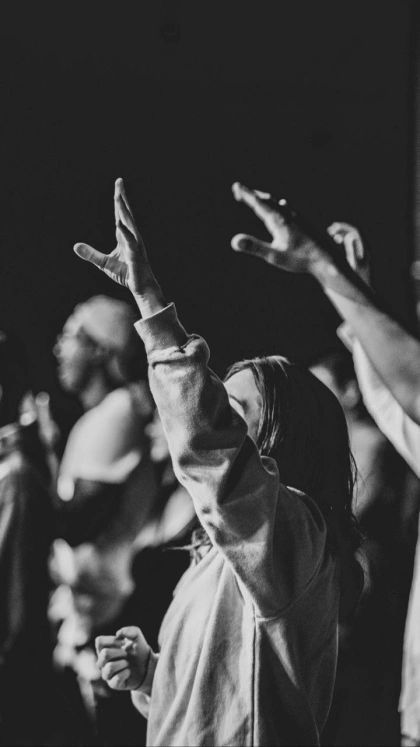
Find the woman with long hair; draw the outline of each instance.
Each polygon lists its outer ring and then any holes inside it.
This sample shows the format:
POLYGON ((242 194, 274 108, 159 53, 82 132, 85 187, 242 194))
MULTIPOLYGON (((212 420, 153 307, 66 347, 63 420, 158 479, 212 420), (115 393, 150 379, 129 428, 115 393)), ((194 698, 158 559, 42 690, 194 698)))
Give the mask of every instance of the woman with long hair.
POLYGON ((151 269, 144 246, 127 200, 122 180, 116 180, 115 196, 117 248, 107 256, 84 244, 75 245, 76 253, 131 290, 143 319, 136 325, 148 355, 150 385, 167 437, 175 473, 191 495, 202 531, 194 544, 194 560, 177 587, 160 632, 159 654, 152 651, 138 628, 128 627, 97 639, 98 662, 104 679, 116 690, 131 690, 134 705, 148 717, 148 745, 226 745, 317 744, 331 703, 337 656, 338 616, 350 613, 360 590, 361 576, 353 555, 358 539, 351 511, 352 472, 345 418, 335 397, 308 372, 279 357, 250 360, 234 365, 223 382, 208 368, 209 350, 202 337, 188 335, 178 320, 173 304, 167 305, 151 269))

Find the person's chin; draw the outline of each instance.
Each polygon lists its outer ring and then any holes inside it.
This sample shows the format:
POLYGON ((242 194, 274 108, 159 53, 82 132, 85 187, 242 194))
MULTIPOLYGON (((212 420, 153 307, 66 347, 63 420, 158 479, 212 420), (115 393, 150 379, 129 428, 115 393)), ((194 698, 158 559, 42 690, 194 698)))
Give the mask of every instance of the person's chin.
POLYGON ((57 373, 59 382, 61 386, 65 391, 70 393, 74 393, 77 389, 69 372, 64 369, 58 368, 57 373))

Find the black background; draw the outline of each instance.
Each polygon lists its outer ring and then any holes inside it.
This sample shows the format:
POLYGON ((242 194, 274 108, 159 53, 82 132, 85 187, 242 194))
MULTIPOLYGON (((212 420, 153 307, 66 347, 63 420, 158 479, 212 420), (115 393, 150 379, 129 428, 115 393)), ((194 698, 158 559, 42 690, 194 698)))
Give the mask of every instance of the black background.
POLYGON ((289 197, 301 209, 325 225, 337 219, 356 223, 371 245, 377 286, 395 311, 407 320, 410 315, 408 268, 411 257, 412 198, 412 147, 414 88, 411 71, 414 36, 412 4, 403 0, 358 2, 239 2, 155 2, 15 3, 2 6, 0 27, 1 109, 0 325, 17 330, 27 346, 35 387, 57 392, 51 349, 55 336, 76 302, 102 291, 123 298, 126 293, 73 255, 72 244, 82 239, 105 251, 113 247, 113 181, 123 175, 157 275, 169 299, 175 301, 186 328, 203 334, 211 346, 213 367, 220 372, 233 360, 247 355, 278 352, 305 361, 333 346, 337 318, 313 280, 274 271, 253 259, 236 255, 229 249, 231 235, 242 230, 265 235, 255 219, 231 199, 230 185, 236 180, 289 197))

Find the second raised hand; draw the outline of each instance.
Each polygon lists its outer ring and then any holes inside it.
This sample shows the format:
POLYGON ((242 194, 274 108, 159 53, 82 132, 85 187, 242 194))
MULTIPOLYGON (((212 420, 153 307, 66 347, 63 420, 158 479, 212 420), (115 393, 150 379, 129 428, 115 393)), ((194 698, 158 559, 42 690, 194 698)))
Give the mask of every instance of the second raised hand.
POLYGON ((114 207, 117 245, 110 254, 105 254, 85 243, 79 243, 74 246, 74 251, 80 258, 93 264, 115 282, 128 288, 132 293, 143 316, 148 316, 163 308, 165 304, 160 287, 153 274, 148 258, 145 245, 135 223, 134 217, 126 195, 123 180, 118 178, 115 183, 114 200, 114 207))
POLYGON ((231 246, 236 251, 251 254, 260 258, 270 264, 282 269, 295 272, 310 272, 313 262, 318 261, 322 253, 321 248, 317 246, 311 238, 305 234, 294 224, 286 224, 278 204, 273 197, 266 193, 251 189, 237 182, 232 187, 234 198, 239 202, 245 203, 261 219, 272 238, 271 243, 246 234, 238 234, 232 238, 231 246))

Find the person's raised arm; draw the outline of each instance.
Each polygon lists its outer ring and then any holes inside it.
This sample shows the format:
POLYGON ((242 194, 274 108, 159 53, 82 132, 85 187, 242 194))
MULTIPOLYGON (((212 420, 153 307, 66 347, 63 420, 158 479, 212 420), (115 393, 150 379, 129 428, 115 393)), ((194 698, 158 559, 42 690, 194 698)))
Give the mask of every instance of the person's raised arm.
POLYGON ((115 183, 114 202, 117 247, 108 255, 101 253, 86 243, 79 243, 75 245, 74 250, 79 257, 90 262, 100 269, 114 281, 130 290, 142 317, 148 317, 162 310, 166 305, 161 289, 152 271, 147 255, 145 246, 136 226, 125 192, 123 180, 118 178, 115 183))
MULTIPOLYGON (((274 266, 288 271, 309 273, 317 280, 340 314, 350 325, 381 378, 404 410, 415 422, 420 424, 420 342, 410 334, 394 319, 382 309, 367 285, 363 285, 359 277, 348 265, 346 269, 320 243, 316 243, 295 225, 286 223, 277 202, 269 195, 255 191, 237 183, 233 187, 235 199, 249 206, 264 223, 272 237, 271 243, 248 235, 238 234, 231 241, 234 250, 254 255, 274 266)), ((336 241, 342 240, 337 236, 336 241)))
POLYGON ((173 305, 165 306, 162 293, 150 267, 144 244, 136 227, 121 181, 116 182, 115 205, 117 232, 117 248, 108 256, 84 244, 76 244, 75 251, 79 256, 93 263, 113 279, 131 290, 143 318, 136 326, 144 342, 148 358, 150 387, 159 412, 169 447, 175 474, 191 495, 198 517, 210 536, 211 542, 223 553, 247 588, 262 613, 266 615, 277 614, 317 571, 322 560, 326 536, 326 526, 315 506, 304 498, 297 497, 280 484, 277 466, 274 460, 260 457, 255 444, 248 436, 246 422, 230 405, 226 389, 220 379, 209 369, 209 350, 204 340, 196 335, 188 335, 178 319, 173 305), (308 540, 305 544, 305 553, 297 544, 303 532, 308 540), (277 517, 283 518, 279 533, 275 528, 277 517), (294 564, 289 561, 292 551, 296 555, 294 564), (278 542, 282 537, 281 528, 288 541, 278 542), (278 545, 274 551, 274 536, 278 545), (283 573, 282 584, 278 574, 283 573))
MULTIPOLYGON (((377 373, 350 326, 346 322, 338 328, 337 333, 344 343, 352 351, 355 371, 365 406, 382 432, 419 477, 420 471, 420 426, 407 415, 377 373)), ((330 235, 342 237, 342 244, 348 263, 365 282, 370 286, 370 258, 357 229, 349 224, 336 222, 328 228, 330 235)))

